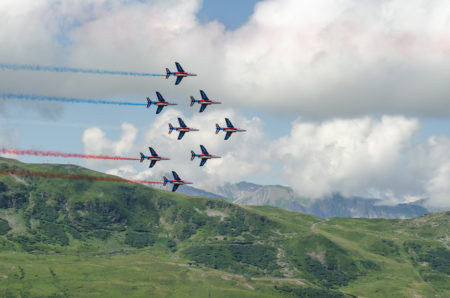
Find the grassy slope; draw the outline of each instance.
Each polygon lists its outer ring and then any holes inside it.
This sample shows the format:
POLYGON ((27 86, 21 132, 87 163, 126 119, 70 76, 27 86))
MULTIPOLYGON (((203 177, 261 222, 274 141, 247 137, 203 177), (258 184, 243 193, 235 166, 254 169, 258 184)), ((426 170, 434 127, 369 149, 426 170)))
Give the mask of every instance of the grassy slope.
POLYGON ((166 297, 174 296, 179 297, 208 297, 208 293, 213 297, 268 297, 276 295, 276 291, 265 282, 245 280, 245 278, 202 267, 189 267, 183 262, 174 262, 170 260, 170 256, 143 252, 130 255, 125 255, 90 257, 66 256, 57 255, 1 254, 0 273, 9 276, 7 280, 0 281, 0 296, 4 297, 9 295, 34 296, 64 296, 68 295, 78 297, 86 296, 137 297, 149 296, 166 297))
MULTIPOLYGON (((383 220, 373 220, 359 219, 354 222, 338 218, 317 225, 317 229, 320 230, 321 234, 350 251, 372 261, 381 267, 345 287, 340 289, 345 292, 360 296, 376 296, 381 297, 396 296, 411 297, 415 295, 431 297, 439 294, 443 297, 449 294, 450 287, 443 285, 437 287, 431 282, 425 282, 423 278, 416 269, 422 265, 415 265, 411 260, 412 256, 407 254, 403 248, 403 243, 417 240, 429 242, 429 238, 418 238, 414 239, 409 236, 402 235, 404 232, 395 221, 383 220)), ((446 279, 445 275, 438 274, 441 278, 446 279)), ((448 214, 447 221, 446 225, 448 225, 448 214)))
MULTIPOLYGON (((127 295, 134 296, 152 295, 166 296, 225 297, 229 296, 256 297, 302 294, 304 289, 309 289, 309 294, 325 295, 320 289, 332 289, 353 295, 372 297, 401 296, 450 296, 446 263, 448 252, 449 213, 432 214, 408 220, 356 219, 339 218, 324 220, 309 215, 291 212, 272 207, 241 207, 218 200, 191 197, 124 183, 4 176, 0 178, 0 202, 10 204, 0 208, 0 218, 9 224, 0 240, 0 296, 28 295, 121 296, 127 295), (204 265, 197 267, 186 267, 187 260, 196 260, 204 265), (1 191, 2 184, 8 189, 1 191)), ((79 167, 50 165, 28 165, 0 158, 0 169, 15 167, 28 170, 90 175, 94 172, 79 167)))

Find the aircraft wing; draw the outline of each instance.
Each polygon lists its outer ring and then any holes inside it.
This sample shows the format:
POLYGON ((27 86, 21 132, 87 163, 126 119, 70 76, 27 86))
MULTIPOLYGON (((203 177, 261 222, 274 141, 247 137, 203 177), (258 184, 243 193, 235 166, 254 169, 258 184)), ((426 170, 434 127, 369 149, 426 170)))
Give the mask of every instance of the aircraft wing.
POLYGON ((177 139, 180 140, 182 139, 185 133, 183 130, 181 133, 180 131, 177 139))
POLYGON ((203 112, 207 106, 207 104, 202 104, 200 108, 200 111, 198 112, 203 112))
POLYGON ((164 103, 165 100, 161 94, 159 93, 161 92, 156 91, 156 94, 159 101, 163 101, 164 103))
POLYGON ((203 100, 209 100, 206 94, 203 90, 200 90, 200 93, 203 100))
POLYGON ((175 180, 181 180, 177 173, 174 171, 172 171, 173 176, 175 180))
POLYGON ((234 127, 230 120, 227 118, 225 118, 225 119, 227 126, 228 127, 233 128, 234 127))
POLYGON ((200 145, 200 147, 203 155, 204 154, 209 154, 205 147, 202 145, 200 145))
POLYGON ((200 166, 202 166, 206 163, 207 159, 202 159, 200 163, 200 166))
POLYGON ((164 107, 165 106, 160 106, 162 105, 158 106, 157 111, 156 109, 156 114, 159 114, 162 110, 164 107))
POLYGON ((151 147, 149 147, 149 150, 153 157, 154 156, 158 156, 155 150, 151 147))
POLYGON ((186 125, 182 119, 180 118, 178 118, 179 123, 181 127, 186 127, 186 125))
POLYGON ((232 134, 232 132, 227 132, 224 139, 226 140, 230 139, 229 138, 232 134))
POLYGON ((174 184, 172 190, 172 192, 174 192, 178 189, 179 185, 180 184, 174 184))
POLYGON ((178 85, 180 83, 183 78, 184 77, 181 76, 177 77, 175 84, 176 85, 178 85))
POLYGON ((156 160, 152 160, 150 163, 149 168, 151 168, 156 164, 156 160))
POLYGON ((179 71, 177 72, 184 72, 183 68, 181 67, 180 63, 176 62, 175 62, 177 70, 179 71))

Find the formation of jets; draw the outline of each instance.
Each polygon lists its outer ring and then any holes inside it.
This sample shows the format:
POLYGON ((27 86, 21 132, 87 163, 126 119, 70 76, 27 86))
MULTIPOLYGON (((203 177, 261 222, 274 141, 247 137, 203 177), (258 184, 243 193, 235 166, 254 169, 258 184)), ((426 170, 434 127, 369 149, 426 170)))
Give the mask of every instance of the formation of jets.
MULTIPOLYGON (((185 72, 179 62, 175 62, 177 70, 176 72, 172 72, 166 67, 166 79, 172 76, 176 77, 175 85, 179 85, 184 77, 193 76, 197 76, 197 74, 185 72)), ((191 108, 196 103, 200 104, 200 108, 199 112, 202 113, 208 105, 221 104, 221 101, 210 100, 204 91, 200 90, 201 99, 195 99, 192 95, 190 104, 191 108)), ((174 130, 179 132, 177 140, 181 140, 186 132, 199 131, 198 129, 187 126, 183 120, 178 116, 179 127, 175 127, 169 122, 169 134, 171 134, 174 130)), ((156 114, 159 114, 165 106, 174 105, 178 105, 175 103, 171 103, 165 100, 163 96, 158 92, 156 92, 157 100, 153 101, 147 96, 147 109, 152 105, 157 106, 156 114)), ((201 153, 197 154, 191 149, 191 161, 197 158, 201 159, 200 163, 200 167, 204 166, 208 159, 214 159, 222 157, 210 154, 204 146, 200 144, 201 153)), ((224 139, 228 140, 233 133, 238 132, 245 132, 246 130, 234 127, 229 119, 225 117, 226 126, 220 127, 217 123, 215 133, 218 134, 221 130, 226 133, 224 139)), ((169 158, 159 156, 153 148, 149 146, 150 155, 146 156, 141 151, 140 156, 140 162, 146 160, 150 160, 149 168, 153 168, 157 161, 165 160, 169 160, 169 158)), ((175 171, 172 171, 173 179, 172 181, 165 176, 163 176, 163 185, 172 184, 172 192, 176 191, 180 185, 188 184, 192 184, 192 182, 188 182, 181 179, 175 171)))
MULTIPOLYGON (((156 114, 159 114, 165 106, 175 105, 179 105, 177 103, 173 103, 166 101, 160 92, 156 92, 156 93, 158 100, 152 101, 148 96, 147 99, 147 108, 148 108, 152 105, 158 106, 157 107, 156 114)), ((201 106, 199 112, 203 112, 208 105, 219 104, 221 104, 221 102, 212 100, 209 99, 206 94, 203 90, 200 90, 201 98, 201 99, 196 100, 192 95, 190 104, 191 108, 195 103, 199 103, 201 106)))

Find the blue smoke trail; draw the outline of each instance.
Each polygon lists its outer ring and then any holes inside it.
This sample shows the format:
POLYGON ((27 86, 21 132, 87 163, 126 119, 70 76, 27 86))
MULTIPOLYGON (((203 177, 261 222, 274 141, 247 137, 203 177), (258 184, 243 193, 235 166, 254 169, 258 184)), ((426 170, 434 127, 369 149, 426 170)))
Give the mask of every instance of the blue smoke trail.
POLYGON ((41 96, 35 95, 17 94, 7 93, 5 94, 0 94, 0 99, 15 99, 26 100, 49 101, 53 101, 64 102, 75 103, 98 104, 116 105, 139 106, 146 106, 146 104, 144 103, 120 102, 122 101, 110 101, 91 99, 68 98, 64 97, 59 97, 41 96))
POLYGON ((25 70, 36 71, 59 72, 69 72, 76 73, 99 74, 115 75, 130 76, 142 76, 146 77, 155 76, 165 76, 165 74, 159 74, 143 73, 135 72, 115 71, 92 69, 87 69, 64 67, 47 66, 35 65, 28 65, 12 64, 8 64, 0 63, 0 69, 7 70, 25 70))

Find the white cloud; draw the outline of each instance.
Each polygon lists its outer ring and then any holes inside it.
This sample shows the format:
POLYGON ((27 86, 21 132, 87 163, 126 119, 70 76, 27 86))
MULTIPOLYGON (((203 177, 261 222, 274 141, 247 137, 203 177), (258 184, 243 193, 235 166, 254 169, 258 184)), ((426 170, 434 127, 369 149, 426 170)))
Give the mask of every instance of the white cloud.
MULTIPOLYGON (((175 94, 180 95, 199 86, 206 87, 232 104, 281 113, 301 114, 306 118, 351 117, 373 114, 450 115, 450 89, 446 79, 450 74, 450 3, 445 0, 426 1, 394 0, 359 1, 355 0, 268 0, 259 2, 247 24, 234 31, 227 31, 223 25, 217 22, 202 24, 195 17, 201 6, 201 0, 135 1, 14 1, 2 1, 0 8, 0 25, 9 29, 2 31, 0 61, 51 64, 66 63, 70 66, 138 71, 161 72, 175 60, 180 60, 187 69, 199 73, 199 77, 183 81, 183 87, 176 89, 175 94)), ((43 75, 36 79, 36 75, 23 74, 22 80, 31 81, 24 89, 47 92, 51 86, 55 92, 77 96, 104 97, 125 94, 146 94, 151 86, 161 86, 161 79, 104 77, 97 76, 94 85, 90 76, 68 75, 43 75)), ((6 76, 9 87, 13 89, 17 83, 6 76)))
POLYGON ((254 13, 246 24, 234 31, 228 31, 219 22, 201 23, 194 16, 201 6, 201 0, 109 1, 4 0, 0 2, 0 32, 0 61, 11 63, 51 64, 79 67, 155 72, 160 73, 175 60, 180 60, 187 70, 198 73, 199 77, 186 79, 177 87, 161 78, 143 78, 1 71, 2 92, 18 92, 92 98, 129 95, 143 96, 156 89, 179 98, 185 98, 198 88, 205 88, 228 106, 264 109, 270 113, 290 114, 317 121, 309 122, 294 121, 291 134, 271 142, 261 129, 261 118, 246 119, 233 109, 215 110, 185 119, 188 124, 200 128, 201 132, 188 134, 181 142, 175 140, 176 136, 167 134, 167 122, 175 122, 180 110, 168 109, 142 132, 143 142, 137 140, 137 127, 124 123, 122 137, 112 142, 100 128, 90 128, 82 135, 86 152, 95 154, 136 155, 151 145, 160 153, 172 157, 172 161, 162 162, 153 169, 137 164, 119 166, 92 161, 89 165, 107 167, 113 172, 138 178, 159 177, 170 169, 177 169, 180 175, 204 188, 229 180, 235 181, 271 170, 269 158, 275 156, 284 169, 284 178, 301 193, 317 196, 334 191, 352 194, 369 194, 401 201, 415 197, 429 197, 432 205, 448 206, 449 148, 448 137, 434 137, 417 145, 414 135, 419 131, 419 120, 402 116, 386 116, 376 119, 369 115, 399 114, 414 117, 443 115, 450 117, 450 86, 447 81, 450 74, 450 2, 445 0, 426 1, 422 0, 265 0, 256 5, 254 13), (250 132, 234 135, 228 143, 214 133, 214 122, 228 115, 237 126, 247 128, 250 132), (209 161, 203 169, 188 160, 191 148, 197 151, 201 142, 211 153, 224 156, 221 160, 209 161))
POLYGON ((450 137, 432 137, 425 142, 420 142, 415 138, 420 128, 418 120, 397 116, 384 116, 380 119, 369 118, 337 119, 318 123, 295 121, 292 125, 291 133, 275 141, 272 145, 273 155, 282 166, 282 176, 299 194, 317 198, 336 192, 349 196, 377 197, 392 203, 410 202, 412 198, 427 198, 430 206, 445 208, 450 207, 450 190, 448 186, 450 171, 450 137))
POLYGON ((340 119, 327 121, 322 123, 305 123, 297 121, 293 123, 291 133, 275 142, 275 156, 283 165, 283 174, 286 178, 298 192, 308 196, 317 197, 337 191, 347 194, 355 194, 365 192, 371 188, 389 190, 392 183, 392 174, 396 169, 403 150, 408 147, 411 137, 419 127, 417 121, 406 119, 402 117, 383 117, 380 121, 366 117, 349 120, 340 119))
MULTIPOLYGON (((136 139, 137 133, 137 129, 131 124, 126 122, 121 125, 122 133, 118 141, 112 141, 107 138, 105 133, 99 127, 92 127, 85 130, 82 135, 82 141, 84 145, 86 154, 99 155, 103 155, 122 156, 130 152, 136 139)), ((113 161, 91 160, 90 159, 85 161, 87 165, 99 167, 101 165, 107 165, 112 166, 117 164, 113 161)))
POLYGON ((416 137, 420 128, 420 121, 399 116, 385 116, 378 119, 369 117, 350 119, 338 119, 321 122, 293 122, 290 134, 272 141, 264 134, 261 120, 257 118, 247 119, 230 109, 209 111, 209 113, 186 118, 177 109, 168 109, 159 116, 156 121, 143 129, 143 142, 136 140, 136 127, 126 127, 131 133, 130 138, 125 138, 126 130, 118 141, 110 141, 99 128, 90 128, 82 135, 86 153, 104 154, 112 152, 117 155, 138 156, 137 150, 146 151, 148 146, 152 146, 160 155, 171 157, 171 161, 161 161, 152 169, 147 168, 148 162, 141 164, 136 162, 118 166, 111 163, 103 163, 109 167, 108 173, 115 174, 132 179, 159 181, 162 176, 174 170, 184 179, 195 182, 194 186, 211 191, 226 182, 237 182, 260 174, 275 175, 280 174, 283 180, 300 195, 316 198, 336 192, 349 196, 375 197, 383 199, 388 203, 401 203, 420 198, 428 198, 428 204, 433 207, 448 208, 450 193, 448 186, 450 171, 450 137, 432 137, 425 142, 418 142, 416 137), (247 129, 247 133, 233 135, 229 141, 223 141, 223 135, 214 135, 214 125, 217 119, 222 119, 228 115, 235 124, 247 129), (181 141, 176 140, 178 133, 168 134, 168 122, 175 123, 177 116, 182 116, 188 126, 199 128, 199 132, 187 133, 181 141), (189 161, 190 150, 199 151, 199 144, 204 144, 210 153, 222 156, 222 159, 208 161, 204 167, 198 167, 199 161, 189 161), (279 174, 273 171, 272 162, 279 164, 282 168, 279 174))
POLYGON ((329 0, 309 1, 282 0, 262 2, 258 5, 252 18, 248 24, 230 35, 227 55, 230 81, 250 98, 250 104, 254 105, 264 99, 266 107, 285 110, 281 102, 307 116, 344 116, 374 113, 448 114, 450 103, 447 99, 450 90, 444 79, 450 70, 450 35, 448 18, 450 14, 448 1, 434 1, 425 5, 423 1, 341 1, 329 0), (439 112, 438 107, 446 109, 439 112))
MULTIPOLYGON (((14 129, 2 127, 1 122, 0 123, 0 146, 6 148, 10 148, 14 146, 19 138, 19 133, 17 129, 14 129)), ((13 158, 15 157, 9 154, 5 155, 1 155, 9 158, 13 158)))
POLYGON ((429 139, 427 143, 429 160, 428 170, 430 173, 431 179, 428 180, 426 184, 426 189, 429 194, 429 199, 428 204, 431 206, 437 206, 449 209, 450 207, 450 138, 441 136, 442 137, 433 137, 429 139))

